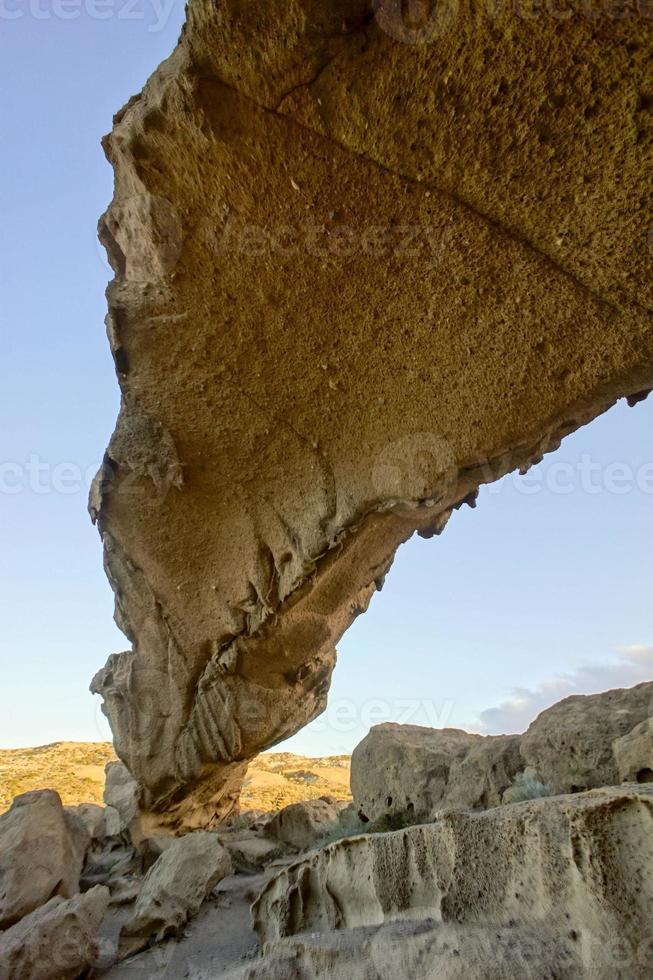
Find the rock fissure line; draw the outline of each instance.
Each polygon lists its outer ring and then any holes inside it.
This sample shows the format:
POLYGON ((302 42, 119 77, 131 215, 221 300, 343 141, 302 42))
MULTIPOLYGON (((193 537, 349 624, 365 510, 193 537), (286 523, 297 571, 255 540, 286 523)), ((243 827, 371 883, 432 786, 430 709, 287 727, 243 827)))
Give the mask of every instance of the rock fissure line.
POLYGON ((448 200, 465 209, 491 227, 545 260, 554 269, 587 293, 591 298, 617 313, 630 309, 639 313, 649 315, 653 310, 629 296, 628 302, 617 305, 613 300, 594 289, 565 266, 559 263, 552 253, 542 248, 526 236, 518 227, 505 224, 489 213, 479 208, 466 198, 408 173, 393 169, 376 158, 356 150, 330 133, 316 130, 287 113, 280 111, 280 107, 288 98, 301 89, 310 89, 343 52, 339 51, 328 60, 311 80, 299 83, 283 95, 278 104, 272 107, 254 99, 247 93, 235 87, 222 77, 219 83, 232 90, 239 97, 251 102, 261 110, 314 133, 337 146, 352 156, 372 164, 381 172, 448 200))

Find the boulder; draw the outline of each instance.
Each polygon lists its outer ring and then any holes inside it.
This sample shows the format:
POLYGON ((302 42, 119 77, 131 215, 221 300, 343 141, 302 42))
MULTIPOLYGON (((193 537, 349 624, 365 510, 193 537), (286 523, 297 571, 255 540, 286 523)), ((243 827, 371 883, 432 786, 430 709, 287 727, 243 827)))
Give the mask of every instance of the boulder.
POLYGON ((338 829, 341 836, 350 836, 361 833, 365 830, 366 824, 362 821, 355 803, 351 802, 341 809, 338 816, 338 829))
POLYGON ((443 804, 452 768, 463 760, 473 747, 483 743, 483 737, 454 729, 433 729, 411 725, 383 724, 374 727, 353 752, 351 764, 351 787, 354 800, 361 816, 372 822, 386 818, 411 822, 429 818, 443 804))
POLYGON ((114 169, 114 198, 99 227, 115 276, 108 289, 108 335, 122 397, 119 419, 91 493, 90 510, 100 531, 119 624, 132 645, 112 657, 92 682, 110 719, 117 753, 138 781, 142 809, 174 829, 215 825, 236 807, 248 759, 295 732, 324 710, 340 637, 381 585, 398 547, 417 531, 427 538, 443 530, 454 507, 471 499, 479 486, 525 467, 617 401, 653 389, 653 259, 649 235, 650 145, 648 130, 650 16, 586 16, 581 0, 558 16, 516 16, 512 4, 401 3, 397 0, 189 0, 187 22, 175 51, 119 113, 103 146, 114 169), (404 15, 408 6, 423 8, 424 17, 404 15))
POLYGON ((317 846, 322 838, 337 826, 340 812, 346 804, 339 805, 337 801, 327 802, 323 798, 289 805, 277 813, 267 824, 265 830, 267 835, 301 851, 317 846))
POLYGON ((269 820, 274 816, 274 812, 258 809, 253 809, 242 811, 238 814, 233 816, 226 821, 226 826, 241 829, 244 827, 251 829, 262 829, 269 820))
POLYGON ((84 894, 67 900, 60 896, 52 898, 39 908, 27 915, 17 924, 0 934, 0 980, 75 980, 95 964, 100 950, 99 940, 101 924, 108 907, 109 893, 107 889, 98 886, 84 894))
POLYGON ((153 837, 148 837, 141 840, 138 846, 138 851, 141 857, 144 872, 147 872, 156 862, 166 850, 175 843, 176 838, 170 835, 158 835, 153 837))
POLYGON ((277 860, 288 853, 288 849, 283 841, 271 839, 255 832, 246 830, 220 833, 220 840, 230 856, 235 870, 246 873, 258 873, 273 861, 277 860))
POLYGON ((121 835, 124 831, 124 823, 118 810, 110 806, 105 806, 105 828, 107 837, 116 837, 121 835))
POLYGON ((615 785, 621 782, 618 766, 612 746, 616 740, 631 732, 633 728, 649 718, 653 707, 653 682, 646 682, 629 689, 619 689, 588 696, 577 695, 567 698, 541 713, 521 738, 520 750, 527 764, 536 770, 542 782, 556 793, 578 792, 596 787, 615 785))
POLYGON ((189 919, 196 914, 207 897, 221 880, 232 873, 231 859, 215 833, 199 831, 177 839, 161 855, 145 876, 132 916, 120 932, 120 951, 122 956, 130 955, 146 947, 150 941, 160 941, 166 937, 176 935, 189 919))
POLYGON ((462 807, 470 809, 485 809, 500 805, 505 792, 511 785, 516 776, 525 766, 520 750, 520 736, 489 736, 473 743, 464 758, 455 760, 451 768, 448 782, 442 803, 448 807, 462 807))
POLYGON ((106 808, 96 804, 87 803, 83 803, 76 806, 69 806, 65 808, 66 812, 73 817, 78 819, 82 822, 88 833, 92 844, 102 840, 107 836, 106 817, 106 808))
POLYGON ((627 734, 615 740, 613 748, 619 779, 622 782, 648 783, 653 781, 653 723, 650 719, 643 721, 627 734))
POLYGON ((139 875, 142 870, 142 859, 131 845, 127 845, 119 838, 108 838, 91 849, 87 857, 80 880, 81 890, 86 890, 96 885, 107 885, 113 893, 116 887, 121 888, 121 882, 126 877, 132 878, 139 875))
POLYGON ((109 836, 130 831, 133 827, 137 817, 140 792, 138 785, 125 765, 119 761, 108 763, 105 768, 105 785, 103 797, 105 805, 113 811, 109 816, 109 836))
POLYGON ((653 786, 604 790, 534 801, 475 812, 445 811, 436 822, 389 833, 347 838, 309 855, 271 877, 252 907, 253 923, 264 946, 262 959, 234 974, 249 980, 318 976, 321 980, 444 977, 459 980, 544 980, 551 975, 569 980, 649 980, 653 964, 650 930, 653 896, 653 786), (282 942, 297 935, 296 943, 282 942))
POLYGON ((50 790, 37 790, 16 797, 8 811, 0 816, 0 929, 8 928, 55 896, 70 898, 79 891, 79 881, 90 836, 81 819, 66 812, 57 793, 50 790))

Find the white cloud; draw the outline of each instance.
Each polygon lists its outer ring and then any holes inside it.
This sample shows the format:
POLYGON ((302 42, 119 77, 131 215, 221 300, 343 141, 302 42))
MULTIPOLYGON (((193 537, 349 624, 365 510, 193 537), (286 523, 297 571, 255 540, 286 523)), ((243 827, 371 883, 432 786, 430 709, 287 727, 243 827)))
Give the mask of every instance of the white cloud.
POLYGON ((592 694, 618 688, 625 688, 653 679, 653 646, 635 645, 618 649, 616 660, 610 663, 591 663, 583 665, 570 673, 557 675, 539 685, 535 689, 515 688, 510 697, 499 705, 480 712, 480 724, 476 726, 476 730, 485 734, 518 733, 525 731, 538 714, 555 703, 573 694, 592 694))

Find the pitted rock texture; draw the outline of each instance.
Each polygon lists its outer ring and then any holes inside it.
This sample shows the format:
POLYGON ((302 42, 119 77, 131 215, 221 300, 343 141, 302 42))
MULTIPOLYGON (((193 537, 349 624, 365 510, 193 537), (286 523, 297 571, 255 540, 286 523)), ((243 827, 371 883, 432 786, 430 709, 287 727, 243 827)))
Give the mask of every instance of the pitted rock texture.
POLYGON ((647 682, 628 689, 619 689, 588 696, 577 695, 567 698, 541 713, 520 740, 520 750, 527 764, 535 769, 542 780, 558 793, 576 792, 621 782, 623 777, 615 750, 617 740, 631 733, 634 728, 650 720, 653 707, 653 682, 647 682))
POLYGON ((233 974, 242 978, 318 976, 323 979, 351 977, 369 980, 390 977, 511 978, 516 976, 542 980, 547 977, 645 980, 653 963, 649 932, 653 918, 653 795, 647 787, 606 790, 511 805, 479 813, 447 812, 437 822, 388 834, 367 835, 340 841, 306 857, 270 880, 251 909, 259 937, 266 942, 261 961, 233 974), (278 941, 296 935, 296 944, 278 941))
POLYGON ((653 722, 650 717, 638 725, 630 732, 615 740, 613 744, 613 750, 621 782, 636 782, 640 783, 653 782, 653 722))
POLYGON ((390 723, 374 726, 353 752, 351 764, 351 789, 357 811, 363 819, 403 826, 431 819, 444 808, 485 809, 524 798, 514 779, 522 773, 541 786, 541 795, 573 793, 629 781, 646 783, 650 771, 653 780, 653 741, 649 722, 653 705, 653 682, 646 682, 627 689, 617 689, 594 695, 572 695, 542 712, 523 735, 482 736, 453 729, 439 729, 390 723))
MULTIPOLYGON (((372 822, 387 814, 404 814, 410 823, 431 817, 438 808, 442 808, 454 769, 476 748, 484 745, 485 738, 456 729, 430 729, 425 727, 388 723, 373 727, 368 735, 353 751, 351 769, 351 788, 355 803, 362 817, 372 822)), ((471 776, 473 789, 480 795, 482 791, 482 780, 475 771, 471 776)), ((510 784, 512 778, 507 778, 504 789, 510 784)), ((516 771, 523 766, 518 762, 516 771)), ((497 803, 502 799, 499 792, 497 803)))
POLYGON ((141 809, 176 829, 214 823, 234 809, 249 758, 301 728, 324 708, 339 638, 381 584, 398 546, 416 531, 429 536, 442 530, 454 508, 485 482, 529 464, 616 401, 653 388, 651 212, 650 18, 589 18, 572 1, 569 18, 518 18, 510 7, 456 4, 455 23, 437 18, 423 31, 406 28, 395 4, 337 0, 189 0, 188 21, 177 49, 119 114, 104 147, 115 171, 115 195, 99 229, 116 275, 109 289, 108 332, 122 394, 121 415, 91 495, 91 510, 103 537, 106 569, 116 595, 116 617, 133 649, 112 657, 92 685, 104 698, 118 753, 139 782, 141 809))

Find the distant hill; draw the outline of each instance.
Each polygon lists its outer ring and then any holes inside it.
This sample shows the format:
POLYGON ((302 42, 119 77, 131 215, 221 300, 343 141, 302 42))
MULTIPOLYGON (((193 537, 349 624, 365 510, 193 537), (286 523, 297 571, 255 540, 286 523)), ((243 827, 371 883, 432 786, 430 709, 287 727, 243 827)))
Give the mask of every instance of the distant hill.
POLYGON ((351 799, 349 786, 351 757, 346 755, 317 758, 305 757, 287 753, 269 753, 258 756, 250 765, 241 801, 241 809, 278 810, 291 803, 317 798, 325 794, 341 799, 351 799))
MULTIPOLYGON (((105 764, 116 759, 111 743, 89 743, 59 742, 33 748, 0 750, 0 812, 8 808, 15 796, 34 789, 51 788, 59 793, 65 806, 86 802, 102 803, 105 764)), ((258 757, 251 763, 241 801, 241 809, 278 810, 290 803, 329 795, 342 799, 349 799, 350 757, 345 755, 319 758, 306 757, 287 753, 270 753, 258 757)))
POLYGON ((59 793, 65 806, 83 802, 101 803, 104 785, 104 768, 107 762, 114 761, 116 757, 111 743, 90 743, 59 742, 33 748, 0 750, 0 811, 8 808, 14 796, 35 789, 52 788, 59 793))

